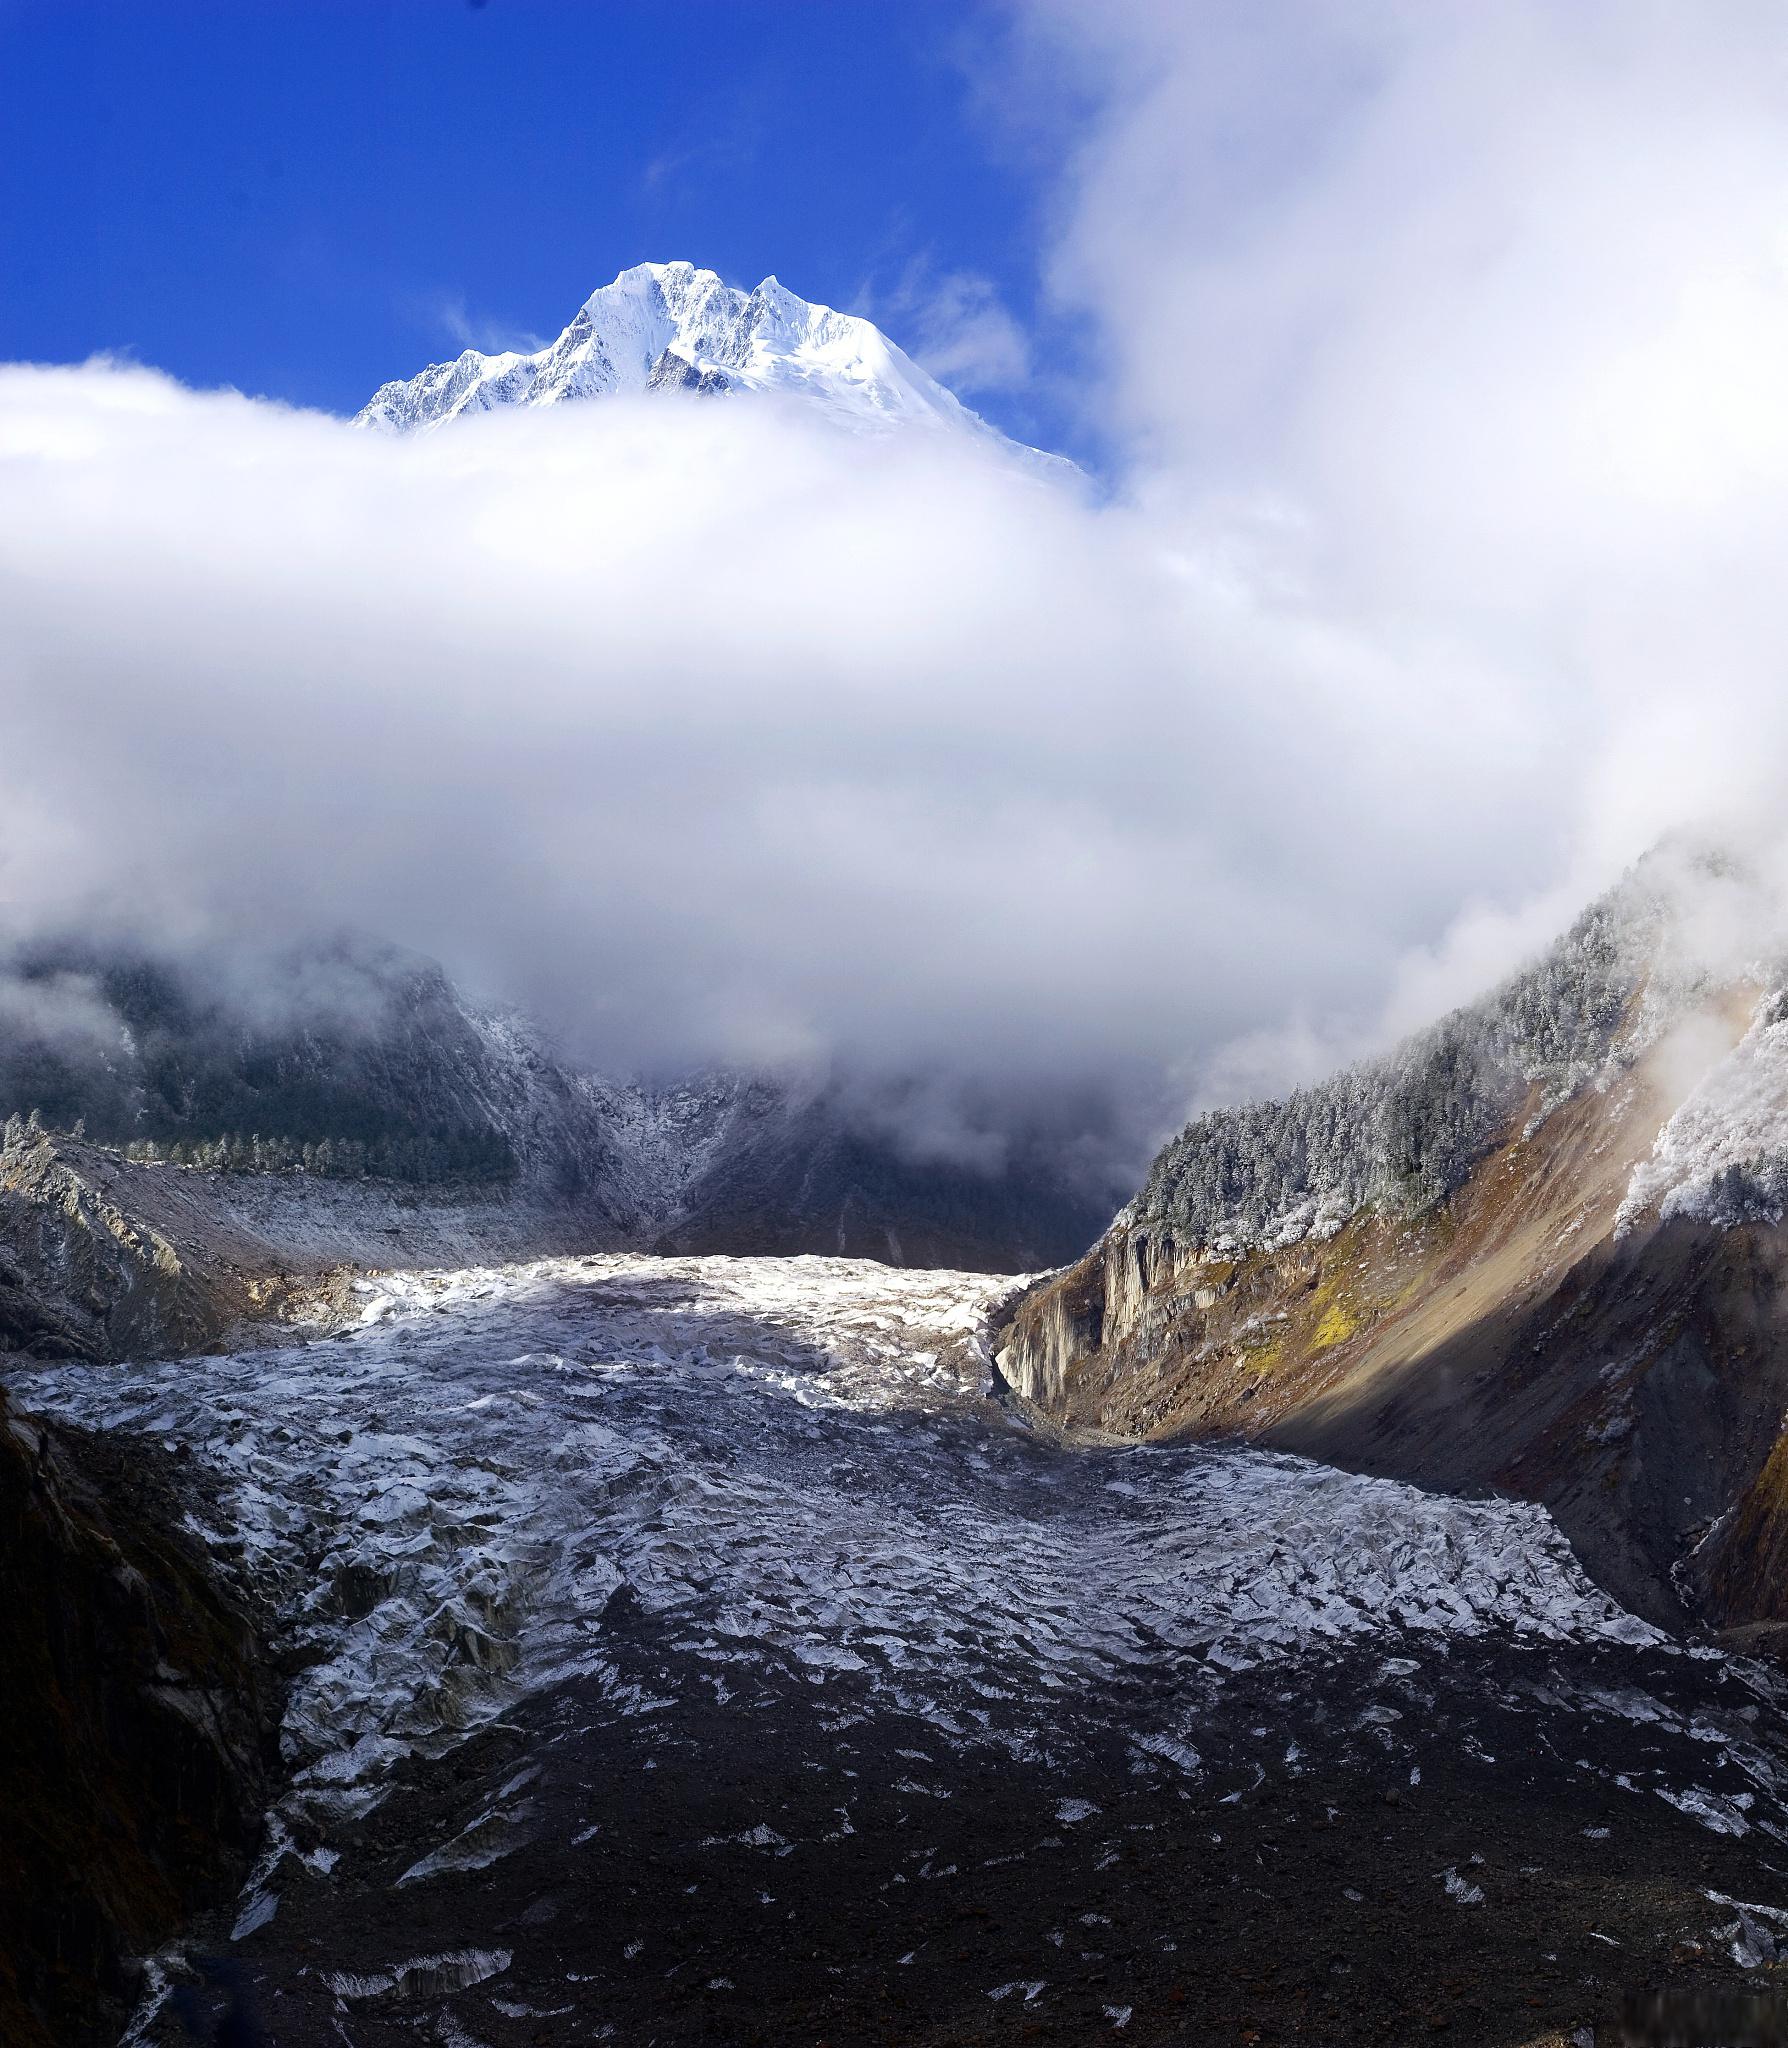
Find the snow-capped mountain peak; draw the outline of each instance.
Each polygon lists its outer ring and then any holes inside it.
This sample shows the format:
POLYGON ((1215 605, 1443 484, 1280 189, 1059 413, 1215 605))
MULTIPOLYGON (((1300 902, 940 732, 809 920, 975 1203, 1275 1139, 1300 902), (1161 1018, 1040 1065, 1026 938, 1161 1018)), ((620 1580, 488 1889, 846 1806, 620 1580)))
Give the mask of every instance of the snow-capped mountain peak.
POLYGON ((727 285, 714 271, 673 262, 637 264, 591 294, 555 342, 534 354, 465 352, 454 362, 431 366, 409 380, 386 383, 355 418, 361 426, 398 431, 429 428, 468 413, 618 395, 669 391, 702 394, 767 391, 795 395, 851 429, 882 431, 905 425, 952 428, 1001 443, 1005 440, 864 318, 807 302, 770 275, 749 292, 727 285))

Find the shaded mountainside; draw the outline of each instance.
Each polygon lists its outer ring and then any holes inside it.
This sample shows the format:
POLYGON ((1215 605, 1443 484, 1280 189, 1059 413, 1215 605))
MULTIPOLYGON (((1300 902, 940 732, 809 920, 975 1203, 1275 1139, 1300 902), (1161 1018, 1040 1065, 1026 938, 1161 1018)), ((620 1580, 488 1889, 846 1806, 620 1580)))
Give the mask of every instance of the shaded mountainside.
POLYGON ((183 1510, 159 1447, 130 1438, 96 1437, 17 1413, 0 1393, 0 1839, 0 2037, 12 2048, 61 2048, 116 2040, 135 1990, 133 1967, 200 1909, 225 1903, 241 1884, 259 1839, 272 1769, 278 1693, 250 1619, 215 1584, 197 1547, 175 1532, 183 1510))
POLYGON ((530 1077, 470 1011, 435 964, 370 941, 347 939, 250 962, 180 962, 137 950, 69 942, 29 948, 11 964, 8 1028, 0 1039, 0 1113, 37 1114, 46 1125, 194 1164, 303 1166, 348 1178, 369 1173, 418 1182, 515 1177, 543 1118, 530 1093, 561 1096, 557 1143, 572 1161, 578 1134, 569 1091, 544 1073, 530 1077))
POLYGON ((1788 1031, 1767 962, 1709 965, 1694 943, 1709 893, 1745 909, 1743 878, 1716 867, 1695 870, 1690 901, 1651 863, 1599 904, 1535 967, 1390 1055, 1286 1101, 1200 1117, 1162 1152, 1143 1189, 1088 1256, 1025 1296, 1000 1338, 999 1366, 1013 1389, 1058 1425, 1145 1439, 1235 1435, 1364 1471, 1447 1489, 1508 1492, 1549 1506, 1596 1577, 1639 1611, 1680 1624, 1685 1606, 1722 1625, 1788 1622, 1788 1592, 1772 1561, 1788 1554, 1788 1447, 1777 1446, 1788 1392, 1788 1237, 1779 1196, 1788 1141, 1788 1031))
POLYGON ((269 957, 178 961, 87 944, 42 945, 9 961, 0 991, 0 1345, 53 1353, 200 1348, 253 1308, 268 1287, 339 1265, 437 1264, 622 1247, 862 1255, 886 1261, 1025 1272, 1072 1258, 1098 1234, 1121 1190, 1060 1163, 1050 1131, 1020 1132, 988 1162, 913 1156, 886 1101, 838 1078, 800 1081, 717 1071, 658 1086, 608 1079, 570 1065, 522 1015, 473 1005, 432 961, 355 938, 269 957))
POLYGON ((1111 1211, 1112 1194, 1064 1172, 1047 1129, 1021 1131, 995 1165, 911 1158, 883 1132, 866 1128, 848 1093, 830 1087, 808 1096, 771 1090, 736 1104, 732 1127, 711 1166, 688 1185, 683 1214, 659 1235, 655 1248, 676 1253, 727 1253, 752 1256, 808 1254, 872 1259, 896 1265, 1013 1273, 1041 1271, 1074 1256, 1098 1235, 1111 1211))

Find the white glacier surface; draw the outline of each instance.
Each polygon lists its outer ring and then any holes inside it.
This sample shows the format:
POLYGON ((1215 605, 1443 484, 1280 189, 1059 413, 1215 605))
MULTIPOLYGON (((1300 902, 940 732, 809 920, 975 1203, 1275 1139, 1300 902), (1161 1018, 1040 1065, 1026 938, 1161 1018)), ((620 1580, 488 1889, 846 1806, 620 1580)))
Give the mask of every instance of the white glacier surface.
MULTIPOLYGON (((832 1260, 603 1256, 362 1278, 352 1321, 313 1342, 131 1365, 42 1364, 8 1376, 19 1402, 93 1427, 139 1431, 211 1470, 202 1536, 257 1589, 292 1677, 282 1734, 289 1775, 235 1923, 247 1943, 300 1943, 318 1889, 366 1882, 368 1832, 396 1828, 383 1883, 429 1930, 342 1972, 336 2000, 441 1998, 509 1971, 477 1917, 435 1925, 425 1909, 441 1885, 510 1884, 639 1821, 599 1780, 615 1756, 690 1789, 716 1745, 791 1744, 816 1809, 737 1806, 697 1846, 751 1856, 771 1894, 804 1856, 859 1839, 868 1774, 916 1820, 901 1884, 955 1882, 966 1863, 924 1851, 932 1819, 971 1804, 982 1780, 1037 1782, 1043 1851, 1083 1842, 1094 1873, 1113 1867, 1124 1838, 1119 1812, 1161 1814, 1194 1796, 1240 1828, 1260 1787, 1345 1760, 1371 1783, 1428 1784, 1420 1763, 1518 1777, 1536 1743, 1572 1778, 1717 1841, 1788 1840, 1788 1798, 1767 1677, 1662 1635, 1595 1588, 1538 1505, 1445 1497, 1276 1454, 1222 1447, 1069 1449, 1028 1429, 997 1400, 988 1333, 1012 1279, 832 1260), (419 1776, 476 1732, 493 1760, 424 1826, 400 1820, 419 1776)), ((1436 1871, 1451 1903, 1478 1905, 1483 1887, 1457 1863, 1436 1871)), ((1014 2005, 1055 1993, 1016 1973, 986 1988, 1014 2005)))
POLYGON ((524 1692, 605 1669, 603 1612, 621 1591, 682 1630, 682 1646, 722 1670, 772 1647, 812 1668, 854 1671, 947 1724, 965 1680, 991 1702, 1081 1686, 1173 1656, 1216 1676, 1323 1643, 1505 1631, 1536 1638, 1662 1639, 1587 1581, 1543 1508, 1522 1502, 1456 1500, 1270 1453, 1194 1449, 1076 1457, 1036 1442, 992 1404, 984 1323, 1011 1280, 832 1260, 668 1259, 615 1255, 362 1281, 358 1324, 304 1345, 131 1366, 58 1365, 14 1377, 18 1398, 83 1422, 186 1442, 225 1477, 229 1527, 205 1533, 242 1549, 247 1570, 277 1597, 283 1631, 312 1654, 286 1709, 285 1750, 313 1799, 363 1811, 397 1757, 450 1743, 524 1692))

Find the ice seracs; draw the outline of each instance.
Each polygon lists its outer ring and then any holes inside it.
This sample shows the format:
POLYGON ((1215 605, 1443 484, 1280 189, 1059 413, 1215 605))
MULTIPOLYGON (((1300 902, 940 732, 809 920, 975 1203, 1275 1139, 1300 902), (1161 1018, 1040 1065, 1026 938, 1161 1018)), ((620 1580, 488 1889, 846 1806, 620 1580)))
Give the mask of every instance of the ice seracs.
POLYGON ((849 429, 877 432, 908 426, 955 430, 1007 448, 1015 446, 966 407, 866 319, 805 301, 770 276, 748 292, 729 286, 713 271, 675 262, 637 264, 591 294, 555 342, 534 354, 464 352, 456 359, 382 386, 355 419, 360 426, 397 431, 431 428, 460 416, 513 406, 536 407, 609 396, 671 391, 709 395, 767 391, 795 396, 849 429))
MULTIPOLYGON (((579 1675, 613 1679, 608 1620, 615 1601, 662 1620, 681 1651, 740 1678, 783 1658, 809 1674, 848 1673, 862 1690, 968 1742, 1031 1758, 1035 1701, 1056 1693, 1103 1720, 1103 1701, 1148 1673, 1172 1668, 1162 1723, 1132 1718, 1122 1732, 1152 1766, 1199 1754, 1184 1738, 1191 1693, 1291 1656, 1414 1645, 1416 1656, 1476 1634, 1649 1652, 1662 1638, 1587 1582, 1543 1509, 1516 1500, 1457 1501, 1267 1453, 1191 1450, 1073 1459, 1007 1420, 993 1401, 985 1330, 1011 1279, 833 1259, 644 1259, 631 1253, 361 1280, 358 1320, 309 1345, 132 1367, 51 1366, 14 1380, 33 1405, 84 1423, 210 1446, 225 1526, 210 1533, 279 1594, 281 1629, 306 1660, 285 1705, 292 1822, 361 1815, 383 1798, 400 1759, 450 1747, 524 1698, 579 1675)), ((1097 1802, 1066 1798, 1056 1817, 1069 1826, 1096 1814, 1097 1802)), ((660 1712, 670 1695, 662 1686, 629 1711, 660 1712)))

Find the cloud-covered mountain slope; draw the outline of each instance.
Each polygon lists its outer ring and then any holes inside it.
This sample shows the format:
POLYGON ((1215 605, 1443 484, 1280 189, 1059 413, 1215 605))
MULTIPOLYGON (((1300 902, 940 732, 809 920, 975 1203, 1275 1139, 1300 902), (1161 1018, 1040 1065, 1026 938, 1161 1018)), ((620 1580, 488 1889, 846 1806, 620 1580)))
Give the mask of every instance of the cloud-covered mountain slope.
POLYGON ((1031 1272, 1076 1256, 1098 1233, 1120 1191, 1057 1151, 1058 1132, 1015 1130, 995 1158, 975 1163, 916 1149, 900 1125, 899 1091, 850 1085, 840 1075, 774 1076, 719 1070, 654 1083, 590 1073, 557 1049, 524 1014, 471 1001, 434 962, 363 936, 303 948, 178 958, 86 940, 39 944, 0 964, 0 1345, 95 1354, 202 1344, 252 1307, 251 1290, 337 1265, 404 1265, 622 1248, 847 1255, 901 1264, 1031 1272))

